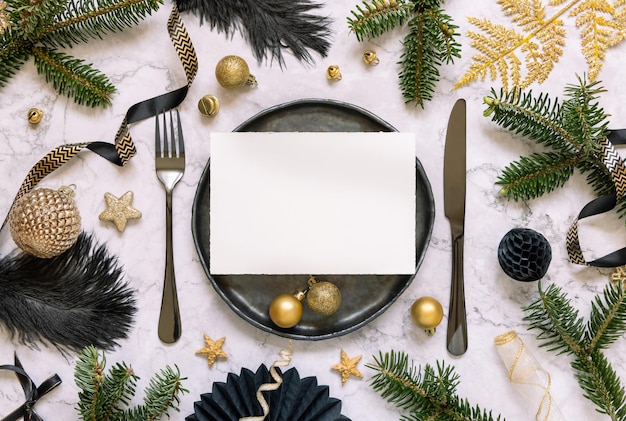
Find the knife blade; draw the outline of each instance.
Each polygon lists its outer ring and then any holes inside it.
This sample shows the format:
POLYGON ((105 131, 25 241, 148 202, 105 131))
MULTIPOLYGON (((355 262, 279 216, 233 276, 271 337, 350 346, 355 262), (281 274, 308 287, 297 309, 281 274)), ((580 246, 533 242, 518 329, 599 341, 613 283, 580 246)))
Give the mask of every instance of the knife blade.
POLYGON ((450 224, 452 243, 452 267, 451 288, 447 332, 447 349, 453 355, 461 355, 466 352, 468 344, 464 286, 463 261, 466 190, 466 103, 464 99, 458 99, 451 112, 447 128, 444 156, 444 213, 450 224))

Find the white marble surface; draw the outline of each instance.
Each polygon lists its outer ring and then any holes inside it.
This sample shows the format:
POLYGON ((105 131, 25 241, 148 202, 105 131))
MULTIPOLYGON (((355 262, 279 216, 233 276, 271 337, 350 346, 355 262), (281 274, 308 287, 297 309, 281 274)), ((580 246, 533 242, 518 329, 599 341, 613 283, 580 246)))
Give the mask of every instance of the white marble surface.
MULTIPOLYGON (((188 155, 185 175, 175 192, 175 253, 184 336, 175 345, 163 345, 156 336, 164 263, 164 193, 154 173, 152 120, 136 123, 131 129, 139 154, 122 170, 87 151, 42 182, 41 187, 75 183, 84 226, 118 256, 128 282, 136 290, 139 310, 129 338, 106 357, 110 364, 123 360, 131 364, 140 376, 138 399, 150 376, 166 364, 178 364, 190 393, 182 397, 180 414, 172 414, 172 419, 182 419, 193 411, 193 402, 216 381, 225 381, 227 373, 272 363, 289 341, 254 328, 232 312, 211 287, 196 255, 190 227, 192 203, 198 180, 210 154, 210 132, 228 131, 266 107, 301 98, 328 98, 354 103, 376 114, 403 132, 417 132, 416 151, 431 182, 437 210, 431 243, 415 281, 388 311, 365 327, 347 335, 323 341, 295 341, 292 364, 304 376, 317 376, 319 383, 329 385, 331 395, 342 400, 344 414, 354 420, 399 419, 400 411, 380 398, 367 383, 373 372, 365 366, 379 350, 404 350, 420 365, 443 359, 454 365, 461 378, 458 394, 511 420, 531 420, 534 414, 509 383, 493 343, 495 336, 515 329, 552 377, 553 396, 567 420, 604 420, 581 394, 566 357, 545 352, 526 328, 521 307, 536 299, 536 285, 514 282, 501 272, 495 253, 501 237, 513 227, 528 227, 543 233, 553 245, 553 261, 544 281, 562 286, 586 316, 592 296, 602 289, 612 270, 577 267, 567 262, 565 238, 569 224, 593 194, 578 174, 563 189, 530 203, 507 202, 497 195, 496 177, 508 162, 538 148, 529 141, 509 135, 482 116, 482 99, 497 82, 484 81, 453 91, 452 86, 468 68, 473 52, 465 35, 468 16, 488 17, 507 24, 494 0, 448 1, 445 8, 462 28, 463 57, 453 66, 444 68, 434 99, 423 109, 404 103, 396 83, 403 31, 398 30, 372 42, 358 43, 347 27, 346 18, 357 3, 351 0, 328 1, 322 12, 334 18, 333 46, 327 58, 316 57, 316 64, 308 67, 287 56, 287 69, 254 62, 247 44, 237 35, 230 39, 199 24, 195 16, 182 15, 194 43, 201 69, 182 107, 188 155), (448 309, 451 260, 449 225, 443 214, 442 164, 446 122, 454 101, 462 96, 468 102, 467 201, 465 268, 470 347, 463 357, 451 357, 445 349, 445 322, 433 338, 413 326, 409 314, 410 303, 422 295, 436 296, 448 309), (214 64, 226 54, 237 54, 247 59, 260 86, 233 92, 219 88, 214 76, 214 64), (104 192, 120 195, 131 189, 135 194, 134 206, 143 212, 141 220, 131 222, 122 235, 111 224, 99 222, 98 215, 104 208, 104 192), (338 363, 342 347, 350 356, 364 355, 359 367, 365 379, 351 378, 344 386, 331 366, 338 363), (229 355, 209 369, 206 359, 193 354, 203 346, 203 332, 215 339, 226 337, 224 351, 229 355), (213 119, 200 116, 195 103, 208 92, 218 96, 223 107, 213 119), (374 68, 361 63, 361 54, 369 47, 376 49, 382 63, 374 68), (324 70, 331 64, 339 64, 344 78, 339 82, 328 82, 324 70)), ((59 144, 91 140, 111 141, 126 110, 131 104, 184 85, 184 74, 169 41, 165 26, 169 11, 169 4, 136 28, 73 48, 71 53, 92 62, 111 77, 118 89, 110 109, 87 109, 57 95, 36 73, 31 60, 0 93, 0 206, 3 217, 24 176, 38 159, 59 144), (25 116, 29 107, 39 107, 46 113, 40 126, 28 126, 25 116)), ((74 358, 66 358, 53 348, 32 349, 10 340, 6 332, 0 329, 0 364, 12 364, 14 350, 37 383, 58 372, 64 383, 38 403, 36 409, 47 420, 76 420, 77 389, 73 380, 74 358)), ((611 50, 600 76, 609 92, 600 101, 610 115, 613 129, 624 126, 626 111, 622 106, 626 88, 620 75, 626 58, 626 44, 611 50)), ((564 86, 587 69, 580 52, 578 33, 570 22, 568 49, 545 85, 532 87, 561 96, 564 86)), ((588 257, 624 246, 624 223, 608 218, 581 227, 583 244, 596 244, 588 257)), ((6 414, 23 402, 23 394, 12 372, 0 372, 0 415, 6 414)), ((622 338, 606 352, 620 376, 624 377, 626 344, 622 338)), ((3 254, 15 248, 6 229, 0 234, 3 254)))

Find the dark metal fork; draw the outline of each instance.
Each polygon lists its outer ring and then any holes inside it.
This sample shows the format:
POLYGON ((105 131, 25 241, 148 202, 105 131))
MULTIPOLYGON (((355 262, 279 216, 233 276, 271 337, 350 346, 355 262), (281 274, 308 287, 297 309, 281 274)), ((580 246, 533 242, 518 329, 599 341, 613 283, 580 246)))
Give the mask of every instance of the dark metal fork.
POLYGON ((156 173, 166 192, 166 255, 165 274, 162 299, 158 327, 158 335, 161 341, 168 343, 175 343, 181 337, 181 320, 176 286, 172 242, 172 192, 184 173, 185 165, 184 142, 182 128, 179 113, 176 109, 177 131, 175 131, 172 111, 170 109, 169 118, 170 135, 168 136, 166 113, 161 114, 163 119, 163 140, 161 136, 159 122, 160 114, 155 117, 156 124, 155 131, 155 148, 156 152, 155 161, 156 173))

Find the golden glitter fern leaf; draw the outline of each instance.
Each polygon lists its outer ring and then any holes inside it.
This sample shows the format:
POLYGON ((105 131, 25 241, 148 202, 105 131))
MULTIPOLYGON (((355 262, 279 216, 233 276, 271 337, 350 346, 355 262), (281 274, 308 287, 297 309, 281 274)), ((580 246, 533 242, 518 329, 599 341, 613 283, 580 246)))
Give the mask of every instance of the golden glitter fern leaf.
POLYGON ((499 73, 505 91, 509 89, 509 85, 515 88, 525 88, 534 81, 541 82, 545 80, 562 54, 566 33, 563 21, 557 16, 550 19, 545 19, 545 8, 540 0, 497 0, 503 12, 507 16, 519 27, 519 31, 492 22, 486 19, 468 18, 469 22, 482 32, 468 31, 467 35, 471 40, 471 46, 479 51, 474 57, 469 69, 454 87, 458 88, 479 79, 485 79, 488 75, 494 80, 499 73), (522 64, 525 64, 525 76, 522 71, 522 64))
POLYGON ((626 39, 626 0, 548 0, 547 5, 552 9, 549 14, 543 0, 497 0, 503 13, 517 28, 512 29, 485 19, 471 17, 467 20, 478 30, 466 32, 472 47, 479 51, 474 56, 469 68, 455 86, 457 88, 488 76, 493 80, 500 76, 504 90, 515 88, 525 88, 534 82, 541 83, 545 81, 563 54, 567 36, 564 19, 569 18, 573 20, 580 33, 581 43, 581 51, 587 61, 589 81, 595 80, 601 69, 608 49, 626 39))

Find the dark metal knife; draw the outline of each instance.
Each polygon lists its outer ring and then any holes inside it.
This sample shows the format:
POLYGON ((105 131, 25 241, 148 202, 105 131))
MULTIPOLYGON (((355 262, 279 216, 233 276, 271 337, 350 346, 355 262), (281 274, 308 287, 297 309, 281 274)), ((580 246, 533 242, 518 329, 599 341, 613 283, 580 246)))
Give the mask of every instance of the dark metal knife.
POLYGON ((447 331, 447 347, 449 352, 454 355, 462 355, 467 349, 468 344, 464 286, 463 263, 464 232, 466 188, 466 103, 464 99, 459 99, 455 104, 450 115, 447 130, 444 157, 444 213, 450 224, 452 239, 452 279, 447 331))

